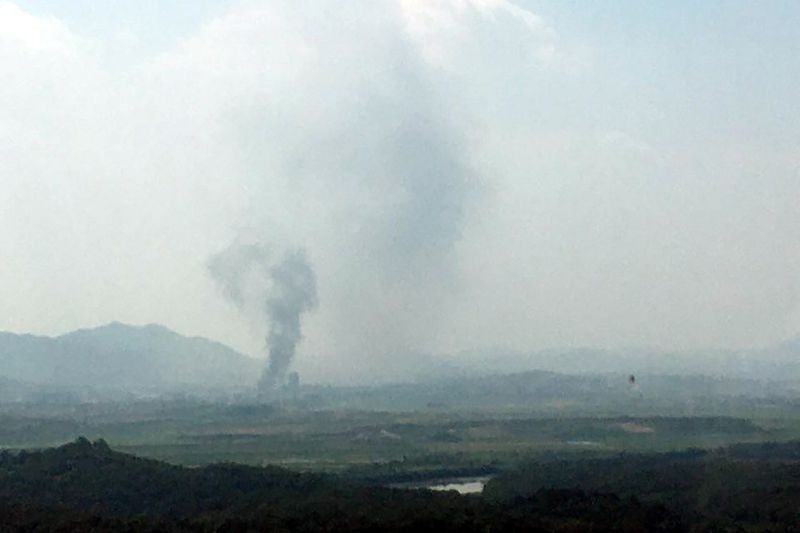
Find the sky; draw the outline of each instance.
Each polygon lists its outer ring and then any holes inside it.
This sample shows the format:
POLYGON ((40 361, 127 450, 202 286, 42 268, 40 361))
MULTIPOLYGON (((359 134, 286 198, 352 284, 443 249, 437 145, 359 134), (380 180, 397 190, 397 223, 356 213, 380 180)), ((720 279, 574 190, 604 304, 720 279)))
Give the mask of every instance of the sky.
POLYGON ((51 335, 110 322, 160 323, 185 334, 215 338, 251 355, 263 357, 267 325, 261 313, 244 313, 225 298, 208 273, 209 258, 231 245, 259 245, 278 254, 301 250, 316 275, 316 306, 304 314, 295 366, 311 378, 388 368, 411 353, 455 354, 467 350, 650 346, 668 350, 759 347, 800 334, 800 60, 800 5, 796 2, 554 2, 495 0, 276 1, 1 1, 0 6, 0 330, 51 335))

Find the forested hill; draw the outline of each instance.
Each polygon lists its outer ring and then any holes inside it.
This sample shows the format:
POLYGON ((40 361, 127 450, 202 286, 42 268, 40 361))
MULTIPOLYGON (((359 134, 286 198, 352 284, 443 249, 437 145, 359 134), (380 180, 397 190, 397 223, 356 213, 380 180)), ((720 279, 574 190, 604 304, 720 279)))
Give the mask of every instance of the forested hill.
POLYGON ((695 449, 672 453, 624 454, 602 458, 595 457, 534 461, 504 473, 489 481, 484 491, 484 497, 496 501, 515 501, 539 494, 543 490, 565 490, 578 487, 582 490, 614 494, 621 498, 634 498, 643 502, 662 502, 681 517, 681 522, 716 526, 696 529, 700 531, 797 531, 800 524, 800 442, 741 444, 714 450, 695 449))
POLYGON ((24 382, 65 386, 140 389, 161 389, 185 385, 200 385, 206 387, 240 386, 252 383, 258 375, 258 362, 237 352, 226 345, 200 337, 185 337, 160 325, 134 326, 112 323, 102 327, 80 330, 57 337, 47 337, 0 332, 0 376, 24 382))
POLYGON ((339 477, 294 472, 274 467, 261 468, 230 464, 221 464, 198 468, 179 467, 115 452, 102 441, 79 440, 58 448, 32 452, 0 453, 0 522, 6 531, 411 531, 464 532, 507 531, 617 531, 626 524, 629 531, 681 531, 680 526, 663 506, 621 500, 613 495, 590 494, 579 491, 545 491, 511 504, 488 504, 479 497, 422 490, 406 490, 364 486, 339 477))
POLYGON ((484 496, 366 486, 344 477, 294 472, 281 468, 220 464, 198 468, 180 467, 112 451, 103 441, 90 442, 82 438, 61 447, 39 451, 0 452, 0 523, 5 531, 453 531, 465 532, 492 531, 593 532, 620 531, 795 531, 800 500, 799 443, 740 445, 714 451, 693 450, 677 453, 543 459, 502 473, 487 485, 484 496))
POLYGON ((302 474, 275 467, 260 468, 233 464, 219 464, 202 468, 187 468, 113 451, 101 440, 92 443, 83 437, 61 447, 39 451, 2 454, 0 461, 0 500, 35 504, 39 506, 91 510, 105 515, 122 516, 145 514, 156 515, 168 514, 178 519, 222 509, 239 512, 255 508, 264 503, 291 501, 301 498, 312 498, 321 493, 334 494, 338 485, 330 478, 314 474, 302 474))

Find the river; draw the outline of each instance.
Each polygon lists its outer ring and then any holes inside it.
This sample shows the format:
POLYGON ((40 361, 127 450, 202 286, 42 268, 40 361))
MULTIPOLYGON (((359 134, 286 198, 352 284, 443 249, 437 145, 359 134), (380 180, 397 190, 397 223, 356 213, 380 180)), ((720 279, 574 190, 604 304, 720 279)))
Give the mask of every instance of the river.
POLYGON ((470 477, 460 477, 429 480, 422 483, 418 482, 412 483, 399 483, 388 485, 395 488, 412 489, 425 489, 437 491, 445 491, 454 490, 462 494, 478 494, 482 492, 485 485, 492 476, 472 476, 470 477))
POLYGON ((447 480, 445 483, 440 481, 435 484, 430 484, 424 487, 436 491, 445 491, 454 490, 462 494, 477 494, 482 492, 485 485, 491 477, 481 477, 479 478, 466 478, 447 480))

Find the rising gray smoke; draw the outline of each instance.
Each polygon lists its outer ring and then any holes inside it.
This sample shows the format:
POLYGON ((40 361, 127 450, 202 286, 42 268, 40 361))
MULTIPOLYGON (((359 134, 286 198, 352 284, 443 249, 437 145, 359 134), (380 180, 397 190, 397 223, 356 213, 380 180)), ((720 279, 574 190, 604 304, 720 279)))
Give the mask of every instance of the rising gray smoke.
POLYGON ((280 259, 276 260, 267 248, 260 244, 244 245, 233 245, 209 258, 208 271, 225 295, 242 312, 267 322, 267 342, 269 358, 259 382, 259 390, 268 391, 282 383, 290 366, 298 343, 301 338, 301 315, 313 309, 317 303, 316 275, 308 263, 304 250, 286 251, 280 259))
POLYGON ((303 250, 298 250, 286 254, 282 260, 268 271, 274 286, 265 304, 269 322, 269 332, 268 336, 269 354, 268 366, 262 376, 259 385, 261 389, 270 388, 283 380, 290 365, 298 342, 301 337, 300 316, 311 309, 316 305, 316 280, 313 270, 309 267, 303 250))
POLYGON ((473 201, 479 196, 465 132, 467 125, 451 111, 459 106, 443 99, 437 88, 437 76, 381 3, 365 3, 353 19, 347 10, 333 10, 323 20, 309 19, 302 2, 279 2, 287 18, 296 21, 301 38, 327 59, 302 68, 302 78, 280 81, 276 87, 293 97, 287 100, 278 94, 239 103, 230 123, 243 143, 236 148, 251 179, 246 184, 259 209, 248 214, 245 226, 311 243, 321 258, 316 270, 326 295, 324 328, 312 342, 328 341, 317 350, 337 349, 330 360, 357 357, 368 365, 336 365, 340 368, 389 368, 408 353, 435 350, 440 331, 460 287, 458 248, 473 201), (358 37, 329 34, 330 28, 353 26, 358 37), (287 220, 303 221, 299 224, 280 225, 287 220), (324 104, 319 109, 307 104, 318 101, 324 104), (365 35, 370 39, 370 47, 364 47, 365 35))

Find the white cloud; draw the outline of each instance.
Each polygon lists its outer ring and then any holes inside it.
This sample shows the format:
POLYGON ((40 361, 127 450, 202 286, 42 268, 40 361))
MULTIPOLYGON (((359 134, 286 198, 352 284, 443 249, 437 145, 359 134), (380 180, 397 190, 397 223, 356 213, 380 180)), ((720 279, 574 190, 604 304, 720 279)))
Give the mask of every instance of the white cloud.
POLYGON ((481 38, 481 34, 489 33, 496 39, 515 39, 521 48, 512 52, 543 64, 552 62, 556 57, 555 32, 539 16, 507 0, 398 0, 406 31, 417 44, 424 58, 433 65, 446 69, 453 68, 452 62, 474 57, 477 48, 486 44, 481 38))
POLYGON ((12 2, 4 1, 0 3, 0 43, 4 46, 14 46, 25 52, 55 54, 60 56, 67 55, 74 55, 77 50, 75 37, 64 24, 54 17, 36 17, 24 11, 12 2))

